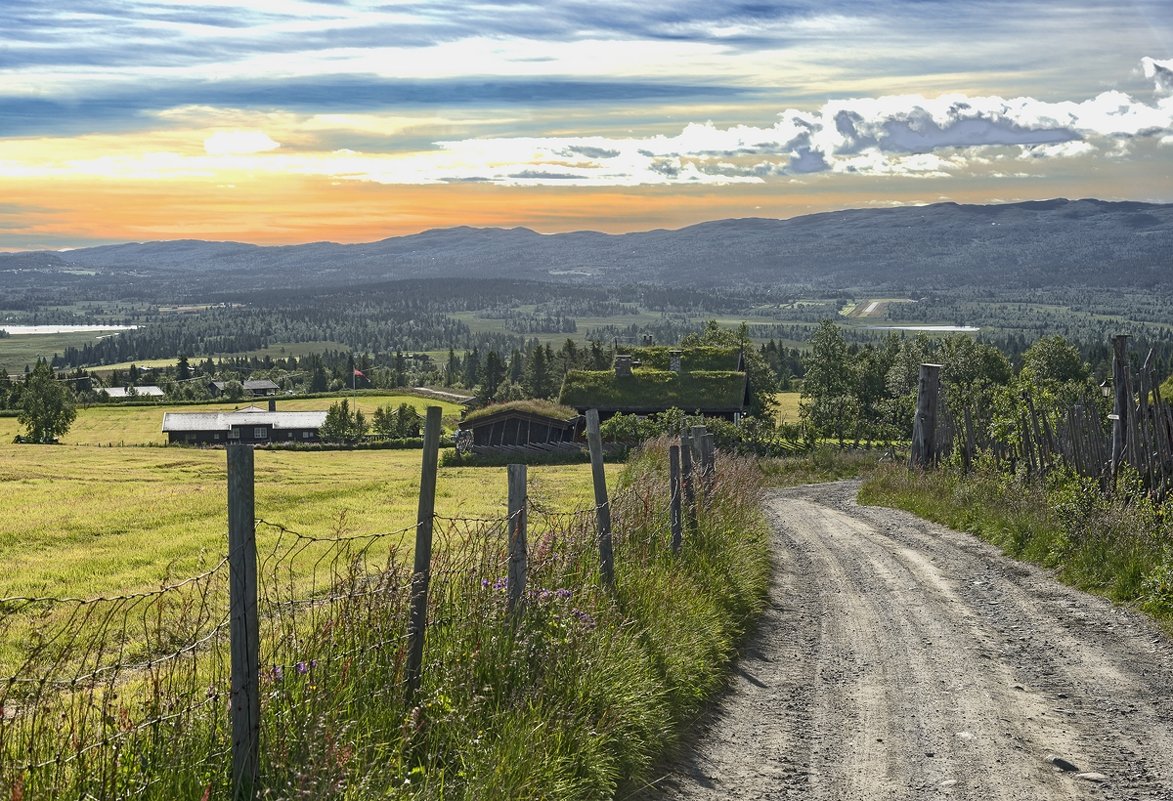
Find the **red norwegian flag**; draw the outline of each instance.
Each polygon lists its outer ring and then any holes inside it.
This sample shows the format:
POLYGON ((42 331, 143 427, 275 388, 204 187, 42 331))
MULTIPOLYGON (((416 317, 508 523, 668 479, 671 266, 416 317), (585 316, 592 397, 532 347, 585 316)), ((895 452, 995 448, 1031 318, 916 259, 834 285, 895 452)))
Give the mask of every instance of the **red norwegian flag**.
POLYGON ((354 369, 353 372, 355 377, 364 377, 365 379, 365 374, 361 371, 357 369, 354 369))

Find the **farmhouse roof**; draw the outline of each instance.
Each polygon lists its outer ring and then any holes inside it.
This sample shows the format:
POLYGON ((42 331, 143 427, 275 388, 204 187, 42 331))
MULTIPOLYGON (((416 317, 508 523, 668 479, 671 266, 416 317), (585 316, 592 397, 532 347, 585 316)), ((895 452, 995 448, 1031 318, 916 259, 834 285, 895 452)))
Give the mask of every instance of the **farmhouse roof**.
POLYGON ((253 406, 230 412, 169 412, 164 414, 162 432, 183 431, 228 431, 234 426, 268 426, 275 430, 290 429, 317 429, 323 427, 328 411, 284 411, 270 412, 253 406))
POLYGON ((111 398, 146 397, 162 397, 166 394, 160 387, 152 385, 146 385, 135 387, 111 387, 99 389, 101 392, 111 398), (133 388, 133 394, 130 392, 133 388))
POLYGON ((743 411, 749 404, 749 391, 747 373, 734 370, 696 370, 684 372, 637 367, 629 375, 617 376, 615 370, 599 371, 568 371, 563 384, 559 402, 580 410, 595 408, 601 411, 633 413, 650 413, 676 407, 687 412, 724 413, 743 411))
POLYGON ((664 346, 631 347, 628 352, 634 362, 640 363, 642 367, 666 371, 672 369, 673 354, 679 354, 681 361, 680 368, 682 372, 709 371, 745 371, 743 351, 739 347, 699 346, 684 348, 664 346))
MULTIPOLYGON (((279 390, 280 388, 276 383, 268 379, 250 379, 241 382, 242 386, 245 391, 279 390)), ((231 381, 214 381, 210 383, 222 392, 231 381)))
POLYGON ((526 399, 491 405, 469 412, 459 424, 459 428, 466 429, 487 424, 511 415, 569 424, 578 418, 578 412, 572 407, 542 400, 526 399))

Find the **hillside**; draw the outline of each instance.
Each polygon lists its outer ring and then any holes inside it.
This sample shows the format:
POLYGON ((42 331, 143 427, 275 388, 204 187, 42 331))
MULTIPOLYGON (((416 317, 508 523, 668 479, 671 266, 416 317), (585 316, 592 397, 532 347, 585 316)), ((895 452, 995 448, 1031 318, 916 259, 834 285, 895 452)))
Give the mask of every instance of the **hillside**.
POLYGON ((145 278, 163 281, 175 289, 221 288, 228 273, 235 288, 335 286, 420 277, 488 278, 501 277, 616 283, 636 281, 679 286, 792 283, 828 287, 849 286, 921 290, 962 286, 1125 286, 1146 288, 1173 285, 1173 204, 1056 200, 997 205, 936 204, 931 206, 839 211, 781 220, 732 218, 683 228, 616 235, 588 232, 543 235, 524 228, 505 229, 449 228, 351 246, 325 242, 279 247, 188 240, 105 246, 60 253, 0 254, 0 277, 11 286, 40 286, 61 282, 142 285, 145 278))

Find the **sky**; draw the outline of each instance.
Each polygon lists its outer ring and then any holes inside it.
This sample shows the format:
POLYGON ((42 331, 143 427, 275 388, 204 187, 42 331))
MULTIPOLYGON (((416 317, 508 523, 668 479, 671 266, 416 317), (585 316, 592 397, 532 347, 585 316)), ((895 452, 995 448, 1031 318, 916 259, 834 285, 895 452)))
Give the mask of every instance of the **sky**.
POLYGON ((317 241, 360 242, 455 225, 526 227, 545 233, 584 229, 614 232, 678 227, 731 216, 784 218, 836 209, 940 202, 992 203, 1058 197, 1173 202, 1173 0, 831 0, 484 2, 416 2, 328 0, 3 0, 0 4, 0 250, 63 249, 115 242, 192 238, 283 244, 317 241))

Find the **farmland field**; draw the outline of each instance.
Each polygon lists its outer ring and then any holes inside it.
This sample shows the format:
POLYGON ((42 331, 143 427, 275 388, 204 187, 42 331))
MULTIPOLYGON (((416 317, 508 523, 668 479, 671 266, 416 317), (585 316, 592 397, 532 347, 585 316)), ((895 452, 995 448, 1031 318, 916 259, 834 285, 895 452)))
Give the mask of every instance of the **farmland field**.
MULTIPOLYGON (((163 578, 191 575, 226 551, 226 463, 224 450, 175 447, 96 447, 111 441, 142 445, 162 442, 159 428, 165 408, 190 410, 231 409, 231 404, 178 407, 94 407, 83 409, 62 446, 12 445, 18 426, 15 418, 0 418, 0 506, 7 514, 0 536, 0 562, 7 568, 0 580, 0 597, 27 593, 82 596, 155 587, 163 578)), ((297 530, 318 534, 387 532, 414 524, 421 454, 417 450, 308 451, 258 451, 256 457, 257 517, 297 530)), ((441 516, 499 517, 505 514, 507 492, 504 468, 447 467, 440 470, 436 509, 441 516)), ((533 466, 529 472, 530 494, 548 506, 570 510, 593 505, 589 465, 533 466)), ((368 413, 379 405, 408 402, 420 408, 437 403, 414 396, 360 395, 354 401, 368 413)), ((327 408, 332 398, 282 401, 286 409, 327 408)), ((263 528, 257 533, 261 544, 276 533, 263 528)), ((459 406, 441 403, 446 415, 455 414, 459 406)))
MULTIPOLYGON (((22 446, 0 445, 0 504, 6 511, 6 523, 0 535, 0 560, 6 568, 0 580, 0 597, 24 594, 83 596, 156 587, 165 576, 184 577, 219 559, 226 549, 226 452, 181 448, 103 448, 72 446, 22 446)), ((258 518, 313 534, 388 532, 412 526, 416 510, 421 450, 377 450, 312 452, 258 451, 256 457, 256 505, 258 518)), ((445 516, 503 517, 506 510, 507 491, 504 468, 449 467, 440 469, 436 513, 445 516)), ((529 473, 530 494, 547 505, 572 510, 593 505, 589 465, 532 466, 529 473)), ((276 534, 262 526, 257 535, 261 546, 276 534)))
MULTIPOLYGON (((236 402, 177 406, 164 403, 146 406, 97 405, 79 409, 78 417, 61 443, 68 445, 116 446, 121 445, 159 445, 167 443, 166 436, 160 431, 164 412, 203 412, 228 411, 255 403, 263 408, 268 399, 258 398, 236 402)), ((358 394, 348 399, 352 408, 361 409, 369 419, 377 407, 409 403, 422 413, 428 405, 440 405, 447 421, 454 419, 462 408, 456 404, 415 396, 390 393, 386 394, 358 394)), ((321 397, 317 398, 278 398, 278 408, 282 410, 325 410, 339 398, 321 397)), ((0 442, 10 443, 21 430, 15 418, 0 418, 0 442)))
POLYGON ((799 418, 799 404, 801 393, 797 392, 780 392, 775 394, 775 399, 778 405, 777 413, 780 422, 797 422, 799 418))

